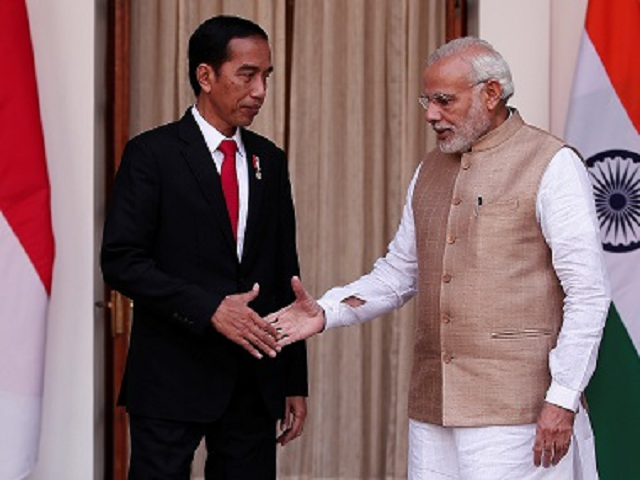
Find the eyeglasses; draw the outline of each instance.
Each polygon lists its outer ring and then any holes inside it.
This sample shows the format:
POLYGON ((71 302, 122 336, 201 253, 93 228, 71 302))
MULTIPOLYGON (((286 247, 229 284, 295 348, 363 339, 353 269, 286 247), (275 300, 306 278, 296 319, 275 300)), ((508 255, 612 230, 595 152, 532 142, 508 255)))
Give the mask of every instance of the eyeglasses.
POLYGON ((435 93, 430 96, 423 94, 418 97, 418 100, 423 109, 427 110, 431 103, 435 104, 438 108, 446 110, 456 99, 459 94, 476 86, 488 82, 489 79, 476 82, 462 89, 455 93, 450 94, 444 93, 435 93))

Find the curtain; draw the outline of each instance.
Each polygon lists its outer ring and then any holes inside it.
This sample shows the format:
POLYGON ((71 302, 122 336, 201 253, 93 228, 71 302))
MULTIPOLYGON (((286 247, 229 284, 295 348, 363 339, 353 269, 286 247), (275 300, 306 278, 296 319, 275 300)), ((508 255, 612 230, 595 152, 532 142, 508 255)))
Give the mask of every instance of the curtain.
MULTIPOLYGON (((288 152, 295 196, 303 284, 316 296, 330 288, 353 280, 370 270, 376 258, 383 255, 399 224, 407 188, 416 167, 429 146, 422 109, 416 100, 421 91, 424 58, 444 39, 444 2, 417 0, 296 0, 293 33, 291 99, 288 152)), ((406 479, 407 397, 411 362, 414 307, 411 303, 398 312, 365 325, 326 332, 309 341, 310 395, 306 432, 300 440, 283 450, 279 466, 282 479, 406 479)))
MULTIPOLYGON (((266 102, 252 129, 269 137, 288 151, 298 224, 298 243, 304 285, 316 297, 332 286, 349 282, 370 270, 376 258, 383 255, 399 224, 408 184, 419 161, 434 144, 416 98, 421 92, 423 63, 428 53, 445 40, 445 3, 437 0, 161 0, 153 2, 132 2, 131 101, 131 134, 178 118, 194 101, 187 77, 186 49, 190 33, 205 19, 220 12, 241 15, 258 22, 270 36, 274 66, 266 102), (294 5, 291 29, 286 27, 287 3, 294 5), (286 77, 290 75, 290 90, 285 89, 286 77)), ((407 396, 411 363, 414 307, 412 301, 400 311, 367 324, 324 333, 308 341, 310 385, 309 414, 303 436, 278 452, 278 479, 392 480, 406 478, 407 426, 407 396)), ((203 451, 198 452, 193 477, 202 478, 203 451)))

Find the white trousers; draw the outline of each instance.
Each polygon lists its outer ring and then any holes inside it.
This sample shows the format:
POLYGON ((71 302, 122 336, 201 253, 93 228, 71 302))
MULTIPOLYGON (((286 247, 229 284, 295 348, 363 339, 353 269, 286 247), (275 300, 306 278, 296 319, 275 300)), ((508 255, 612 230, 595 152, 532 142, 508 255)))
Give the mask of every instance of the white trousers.
POLYGON ((556 465, 548 468, 536 467, 533 463, 533 447, 535 442, 536 424, 505 426, 471 427, 443 427, 411 420, 409 426, 409 443, 408 476, 409 480, 442 480, 446 479, 475 480, 598 480, 596 467, 594 441, 588 417, 585 411, 581 409, 576 416, 571 446, 566 456, 556 465))

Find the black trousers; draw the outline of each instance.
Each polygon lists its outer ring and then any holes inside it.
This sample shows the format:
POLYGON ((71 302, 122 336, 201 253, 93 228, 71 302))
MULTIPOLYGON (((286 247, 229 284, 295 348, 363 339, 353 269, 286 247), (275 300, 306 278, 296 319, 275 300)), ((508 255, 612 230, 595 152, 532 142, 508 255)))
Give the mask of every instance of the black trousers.
POLYGON ((128 480, 189 480, 195 451, 204 436, 207 450, 205 469, 205 480, 276 480, 276 421, 268 414, 254 381, 239 381, 229 406, 221 418, 211 423, 196 423, 152 418, 130 414, 131 457, 128 480))

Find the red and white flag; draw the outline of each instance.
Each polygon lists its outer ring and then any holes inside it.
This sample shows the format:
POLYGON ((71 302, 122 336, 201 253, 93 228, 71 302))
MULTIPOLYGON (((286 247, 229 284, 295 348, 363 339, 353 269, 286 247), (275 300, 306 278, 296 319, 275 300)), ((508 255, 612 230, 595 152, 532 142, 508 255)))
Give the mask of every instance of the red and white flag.
POLYGON ((47 308, 50 297, 54 251, 50 206, 50 191, 40 117, 34 61, 25 0, 0 0, 0 479, 24 479, 34 467, 37 457, 40 432, 47 308))
POLYGON ((640 479, 640 311, 640 0, 589 0, 585 27, 574 82, 566 134, 567 141, 578 149, 585 159, 593 186, 607 269, 611 283, 613 304, 605 327, 596 371, 586 392, 595 434, 599 473, 602 479, 640 479))

